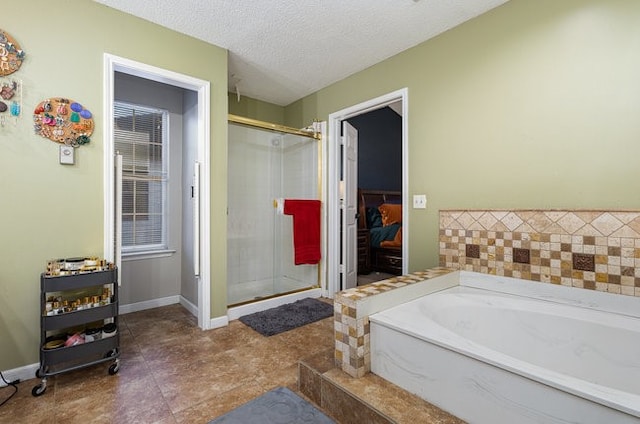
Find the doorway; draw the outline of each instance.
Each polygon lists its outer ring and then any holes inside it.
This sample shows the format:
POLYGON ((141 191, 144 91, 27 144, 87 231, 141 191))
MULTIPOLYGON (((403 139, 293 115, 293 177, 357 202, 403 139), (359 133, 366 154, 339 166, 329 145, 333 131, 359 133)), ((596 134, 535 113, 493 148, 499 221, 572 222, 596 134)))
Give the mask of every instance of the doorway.
POLYGON ((380 206, 385 213, 393 211, 402 200, 402 119, 401 100, 387 106, 357 115, 347 120, 357 131, 358 146, 357 151, 357 239, 356 278, 358 286, 364 285, 396 276, 402 273, 402 224, 399 220, 384 226, 380 206))
MULTIPOLYGON (((338 291, 356 286, 356 278, 351 278, 347 281, 346 276, 354 274, 346 271, 356 266, 353 262, 357 260, 356 256, 351 250, 355 249, 358 243, 354 240, 350 240, 342 234, 341 229, 344 225, 342 209, 342 204, 353 204, 354 200, 348 198, 357 195, 357 190, 353 190, 354 184, 342 180, 343 162, 342 146, 343 134, 343 123, 354 117, 395 104, 399 104, 399 111, 402 117, 402 232, 405 236, 402 245, 402 274, 407 273, 408 265, 408 247, 407 236, 409 232, 408 209, 408 114, 408 91, 406 87, 402 89, 330 114, 329 118, 328 169, 328 203, 329 207, 328 226, 328 240, 327 267, 329 291, 331 295, 338 291), (352 187, 342 193, 341 187, 352 187)), ((350 237, 354 237, 353 232, 349 232, 350 237)))
MULTIPOLYGON (((198 319, 198 326, 203 329, 211 328, 210 309, 209 246, 209 82, 110 55, 105 55, 105 123, 104 152, 105 160, 104 188, 105 208, 105 257, 116 263, 119 269, 119 279, 126 304, 121 306, 121 311, 130 312, 179 302, 198 319), (130 117, 115 116, 114 108, 120 110, 123 104, 127 107, 134 105, 146 111, 151 109, 172 117, 164 124, 153 125, 165 127, 173 144, 167 147, 164 155, 170 177, 163 202, 168 220, 175 219, 166 226, 166 241, 160 248, 135 250, 121 237, 122 229, 131 225, 127 201, 138 200, 131 188, 131 182, 116 172, 116 165, 123 162, 116 155, 116 139, 120 140, 123 134, 140 136, 139 132, 131 131, 130 117), (121 129, 115 126, 116 118, 121 120, 121 129)), ((142 149, 137 138, 131 149, 142 149)), ((151 182, 138 183, 147 190, 151 182)), ((144 213, 151 210, 150 206, 143 204, 144 213)))

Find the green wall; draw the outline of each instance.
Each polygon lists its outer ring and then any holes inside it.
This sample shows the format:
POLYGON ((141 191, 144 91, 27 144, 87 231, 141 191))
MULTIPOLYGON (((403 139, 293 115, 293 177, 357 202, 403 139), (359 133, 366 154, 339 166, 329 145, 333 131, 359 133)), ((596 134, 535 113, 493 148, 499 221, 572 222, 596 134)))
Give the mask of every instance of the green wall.
POLYGON ((228 95, 228 104, 229 114, 232 114, 256 120, 283 125, 285 118, 285 108, 281 106, 240 95, 240 100, 238 100, 236 93, 230 93, 228 95))
POLYGON ((12 121, 0 129, 0 168, 3 182, 0 186, 0 235, 0 369, 5 370, 37 362, 39 341, 39 276, 49 259, 54 258, 103 254, 103 101, 103 54, 108 53, 185 74, 211 82, 211 236, 212 317, 226 314, 226 219, 226 184, 227 54, 225 50, 86 0, 67 0, 54 3, 42 0, 6 0, 2 2, 3 29, 13 36, 27 54, 21 69, 11 76, 23 80, 24 88, 22 116, 15 125, 12 121), (33 134, 32 113, 37 103, 49 97, 65 97, 80 102, 93 113, 96 127, 90 143, 77 149, 75 166, 58 165, 58 144, 33 134))
POLYGON ((640 77, 640 2, 633 0, 512 0, 504 5, 456 28, 289 105, 286 109, 287 125, 295 127, 316 118, 326 119, 331 113, 404 87, 408 87, 409 163, 409 194, 427 194, 427 210, 409 210, 410 234, 403 233, 410 246, 409 269, 412 271, 438 265, 438 210, 454 208, 491 208, 640 209, 640 77))

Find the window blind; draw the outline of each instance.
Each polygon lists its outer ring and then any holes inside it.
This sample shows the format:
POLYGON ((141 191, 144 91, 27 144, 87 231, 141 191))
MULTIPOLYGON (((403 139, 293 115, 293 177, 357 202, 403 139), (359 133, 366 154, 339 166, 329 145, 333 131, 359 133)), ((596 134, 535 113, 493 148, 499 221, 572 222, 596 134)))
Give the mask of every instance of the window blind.
POLYGON ((122 247, 124 252, 162 250, 167 248, 167 226, 166 211, 168 175, 167 164, 167 111, 121 102, 114 102, 114 147, 123 157, 122 194, 122 247))

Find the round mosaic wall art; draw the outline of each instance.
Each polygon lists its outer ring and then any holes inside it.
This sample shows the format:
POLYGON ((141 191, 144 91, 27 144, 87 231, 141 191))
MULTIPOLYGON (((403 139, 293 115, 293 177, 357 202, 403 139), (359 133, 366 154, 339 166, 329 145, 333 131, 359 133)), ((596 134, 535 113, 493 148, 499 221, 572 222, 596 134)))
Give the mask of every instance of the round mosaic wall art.
POLYGON ((25 54, 13 37, 6 32, 0 29, 0 76, 4 76, 9 75, 18 70, 20 67, 24 58, 25 54))
POLYGON ((87 144, 94 129, 94 123, 91 112, 83 107, 80 103, 64 98, 50 98, 39 103, 34 110, 34 129, 35 133, 43 137, 59 143, 76 147, 82 145, 87 144))

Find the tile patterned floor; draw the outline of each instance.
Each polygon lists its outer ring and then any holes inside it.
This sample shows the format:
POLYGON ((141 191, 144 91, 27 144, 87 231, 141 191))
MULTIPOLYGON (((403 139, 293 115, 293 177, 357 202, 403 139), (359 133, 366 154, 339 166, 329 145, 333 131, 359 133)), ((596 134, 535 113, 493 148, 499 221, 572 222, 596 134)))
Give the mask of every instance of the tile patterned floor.
MULTIPOLYGON (((34 378, 20 383, 17 395, 0 408, 0 423, 128 423, 199 423, 203 424, 278 386, 285 386, 298 394, 298 362, 321 351, 329 359, 333 348, 333 317, 328 318, 275 336, 264 337, 237 320, 231 322, 229 326, 204 332, 197 328, 196 319, 178 305, 122 315, 120 320, 121 344, 121 366, 117 375, 111 376, 107 374, 108 363, 50 378, 46 392, 38 398, 31 396, 31 389, 40 381, 34 378)), ((368 391, 353 379, 351 390, 368 391)), ((337 370, 333 370, 334 378, 351 378, 337 370)), ((0 399, 9 394, 10 388, 2 388, 0 392, 0 399)), ((397 395, 397 404, 409 394, 397 395)), ((361 385, 372 384, 370 379, 362 379, 361 385)), ((380 396, 389 399, 390 393, 382 391, 380 396)), ((402 416, 392 422, 403 422, 402 416)), ((451 422, 438 420, 422 422, 451 422)), ((352 420, 339 420, 346 424, 352 420)))
MULTIPOLYGON (((117 375, 111 376, 107 374, 108 363, 50 378, 45 394, 34 399, 30 391, 39 381, 34 379, 19 383, 19 393, 0 409, 0 423, 204 423, 278 386, 285 386, 297 391, 298 359, 312 353, 316 346, 333 346, 333 320, 329 318, 276 336, 264 337, 238 321, 233 321, 226 327, 204 332, 198 329, 195 318, 178 305, 121 315, 121 366, 117 375)), ((11 393, 8 387, 0 390, 0 396, 11 393)))

